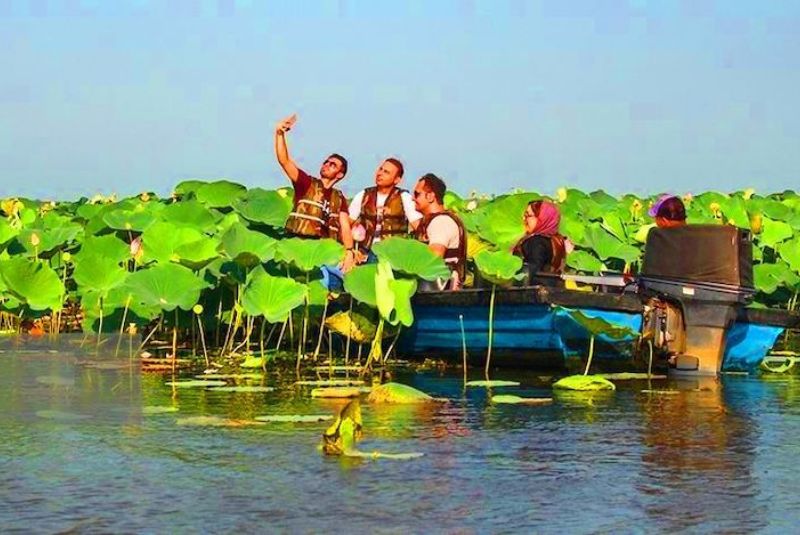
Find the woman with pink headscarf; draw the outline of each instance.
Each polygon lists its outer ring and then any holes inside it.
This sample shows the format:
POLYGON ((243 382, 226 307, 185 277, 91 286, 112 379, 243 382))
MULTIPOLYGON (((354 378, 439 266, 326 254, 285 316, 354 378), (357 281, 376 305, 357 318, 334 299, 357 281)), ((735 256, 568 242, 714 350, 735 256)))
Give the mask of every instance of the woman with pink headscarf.
POLYGON ((535 200, 528 204, 523 215, 523 219, 526 233, 513 249, 514 254, 523 258, 528 267, 528 271, 531 276, 541 272, 559 274, 563 272, 567 247, 564 236, 559 234, 560 214, 558 207, 552 202, 541 200, 535 200))

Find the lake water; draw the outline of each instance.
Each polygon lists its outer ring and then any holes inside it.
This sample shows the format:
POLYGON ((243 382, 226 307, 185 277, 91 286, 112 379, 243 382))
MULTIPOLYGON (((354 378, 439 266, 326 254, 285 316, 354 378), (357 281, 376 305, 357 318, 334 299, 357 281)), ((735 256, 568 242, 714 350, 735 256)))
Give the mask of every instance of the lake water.
MULTIPOLYGON (((325 423, 226 427, 191 424, 193 416, 216 416, 242 422, 259 415, 334 413, 343 403, 310 399, 309 388, 292 387, 293 376, 269 375, 264 383, 278 387, 270 393, 235 393, 165 387, 166 375, 141 374, 136 367, 116 369, 97 368, 99 359, 84 360, 79 349, 56 351, 6 348, 0 355, 0 477, 0 530, 4 532, 369 532, 380 533, 567 532, 788 532, 800 524, 800 505, 797 464, 800 453, 800 377, 765 378, 729 376, 718 382, 619 382, 616 393, 561 395, 549 406, 498 406, 489 404, 485 388, 464 390, 459 370, 398 373, 397 380, 451 401, 431 406, 362 406, 365 434, 359 449, 391 453, 420 452, 425 456, 412 460, 360 460, 325 457, 317 449, 325 423), (177 407, 178 413, 143 415, 144 406, 177 407), (673 394, 642 393, 647 389, 681 389, 673 394)), ((523 387, 494 390, 527 396, 552 396, 547 376, 507 371, 492 378, 519 379, 523 387)), ((112 361, 124 366, 128 359, 112 361)))

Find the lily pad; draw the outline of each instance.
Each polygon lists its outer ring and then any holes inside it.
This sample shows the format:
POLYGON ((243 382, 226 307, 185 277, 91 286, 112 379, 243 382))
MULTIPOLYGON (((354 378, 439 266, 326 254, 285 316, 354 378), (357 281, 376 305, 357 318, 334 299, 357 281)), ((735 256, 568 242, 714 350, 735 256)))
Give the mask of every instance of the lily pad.
POLYGON ((180 418, 176 420, 176 424, 180 425, 191 426, 229 427, 243 427, 257 425, 265 425, 264 423, 252 420, 234 419, 225 418, 218 416, 193 416, 191 417, 180 418))
POLYGON ((142 408, 142 415, 152 415, 172 413, 179 412, 179 408, 172 406, 146 406, 142 408))
POLYGON ((294 383, 295 386, 310 386, 347 387, 364 385, 364 380, 335 379, 329 380, 301 380, 294 383))
POLYGON ((362 393, 362 389, 355 387, 331 387, 327 388, 316 388, 312 390, 311 395, 312 398, 351 398, 360 396, 362 393))
POLYGON ((491 398, 491 403, 506 404, 518 404, 541 405, 553 403, 553 398, 528 398, 512 395, 496 395, 491 398))
POLYGON ((227 379, 240 380, 261 380, 265 378, 264 374, 258 373, 250 373, 228 374, 216 374, 213 373, 209 374, 197 375, 194 377, 198 379, 221 380, 227 379))
POLYGON ((275 423, 314 423, 333 420, 333 415, 264 415, 262 416, 257 416, 253 419, 260 422, 275 423))
POLYGON ((56 272, 43 262, 32 260, 17 256, 0 262, 0 277, 8 290, 17 298, 24 302, 33 310, 60 309, 65 290, 61 280, 56 272))
POLYGON ((180 388, 196 388, 219 387, 226 386, 228 382, 217 380, 179 380, 177 381, 169 381, 164 384, 167 386, 172 386, 180 388))
POLYGON ((660 380, 667 379, 667 375, 657 375, 642 373, 623 372, 621 373, 613 373, 595 374, 609 380, 660 380))
POLYGON ((390 382, 373 388, 366 401, 372 403, 386 403, 409 404, 434 402, 436 400, 427 394, 410 386, 399 383, 390 382))
POLYGON ((467 387, 484 387, 488 388, 499 387, 509 387, 518 386, 521 384, 517 381, 501 380, 476 380, 472 381, 468 381, 466 384, 467 387))
POLYGON ((615 390, 616 388, 614 384, 603 377, 596 375, 572 375, 561 379, 552 385, 554 389, 560 389, 582 391, 615 390))
POLYGON ((213 387, 208 389, 211 391, 227 392, 244 393, 256 393, 271 392, 276 389, 272 387, 262 386, 220 386, 218 387, 213 387))

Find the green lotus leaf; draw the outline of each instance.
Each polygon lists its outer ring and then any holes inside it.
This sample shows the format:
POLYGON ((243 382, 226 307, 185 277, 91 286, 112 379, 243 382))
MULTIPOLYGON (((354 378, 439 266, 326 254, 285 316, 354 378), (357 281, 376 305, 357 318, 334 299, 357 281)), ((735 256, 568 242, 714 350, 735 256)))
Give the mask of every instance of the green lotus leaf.
POLYGON ((22 229, 17 236, 16 240, 30 257, 36 254, 42 256, 66 245, 79 238, 83 232, 82 227, 66 218, 43 220, 36 222, 30 227, 22 229), (34 246, 34 241, 39 242, 34 246))
POLYGON ((361 344, 370 342, 375 338, 376 332, 376 324, 369 319, 355 311, 340 311, 328 317, 325 322, 326 327, 332 331, 346 337, 349 337, 356 342, 361 344))
POLYGON ((344 285, 345 291, 358 301, 377 308, 377 304, 375 280, 377 271, 377 264, 367 264, 358 266, 346 273, 344 277, 344 285))
POLYGON ((381 260, 378 264, 375 276, 375 288, 377 307, 382 317, 391 324, 395 325, 400 322, 409 327, 413 322, 413 314, 411 310, 410 298, 416 290, 416 281, 409 279, 395 280, 390 265, 385 261, 381 260))
POLYGON ((179 412, 179 408, 172 406, 143 406, 142 409, 142 415, 154 415, 172 413, 179 412))
POLYGON ((167 386, 182 388, 198 388, 219 387, 223 387, 227 385, 226 381, 218 380, 195 380, 190 379, 186 380, 168 381, 164 383, 167 386))
POLYGON ((120 230, 143 232, 156 222, 156 216, 153 210, 149 210, 144 207, 146 205, 139 205, 133 209, 116 209, 105 213, 102 217, 103 221, 108 228, 120 230))
POLYGON ((254 316, 263 315, 269 323, 284 322, 291 311, 304 303, 308 291, 306 285, 284 277, 277 277, 267 274, 262 267, 258 266, 249 274, 247 283, 242 292, 242 304, 247 314, 254 316))
POLYGON ((11 225, 9 223, 6 219, 0 217, 0 247, 6 244, 13 238, 19 234, 19 230, 11 225))
POLYGON ((89 221, 98 215, 102 210, 110 211, 108 205, 98 204, 90 204, 86 203, 79 206, 75 211, 75 215, 79 218, 89 221))
MULTIPOLYGON (((167 222, 157 222, 150 226, 142 235, 142 245, 144 258, 148 261, 155 260, 162 263, 181 259, 176 250, 189 244, 197 244, 208 237, 198 230, 187 227, 177 227, 167 222)), ((216 247, 213 253, 216 257, 216 247)), ((184 247, 183 253, 187 252, 184 247)))
POLYGON ((593 223, 588 226, 586 230, 586 238, 592 249, 599 257, 602 261, 611 258, 621 259, 627 262, 632 262, 638 260, 641 255, 641 251, 637 248, 621 241, 600 226, 599 224, 593 223))
POLYGON ((271 392, 276 389, 273 387, 261 386, 235 385, 233 386, 223 386, 213 387, 208 390, 222 392, 247 393, 258 393, 271 392))
POLYGON ((601 335, 614 340, 623 340, 639 336, 637 332, 625 326, 616 325, 600 317, 592 316, 576 309, 570 309, 563 307, 555 306, 552 308, 556 311, 565 313, 574 321, 583 327, 590 334, 594 336, 601 335))
POLYGON ((573 375, 561 379, 552 385, 554 389, 558 389, 584 391, 615 390, 616 388, 614 384, 601 376, 595 375, 573 375))
POLYGON ((394 270, 416 276, 429 281, 434 281, 440 278, 446 278, 450 277, 450 271, 443 259, 431 251, 427 245, 416 240, 397 237, 393 237, 388 239, 380 241, 373 246, 372 250, 380 260, 388 262, 394 270))
POLYGON ((519 280, 522 275, 518 273, 522 267, 522 259, 506 251, 500 251, 494 252, 483 250, 475 256, 475 264, 482 276, 494 284, 505 286, 510 284, 515 280, 519 280))
POLYGON ((253 418, 257 421, 272 423, 315 423, 334 419, 332 415, 264 415, 253 418))
POLYGON ((740 197, 736 196, 728 199, 720 205, 724 216, 724 222, 728 224, 732 224, 738 227, 749 229, 750 227, 750 219, 746 207, 745 201, 740 197))
POLYGON ((130 250, 130 246, 112 234, 101 236, 87 236, 83 241, 79 252, 73 256, 77 264, 82 256, 101 256, 119 263, 131 258, 130 250))
POLYGON ((560 224, 560 233, 566 237, 569 238, 572 243, 579 246, 586 246, 586 224, 575 216, 563 215, 560 224))
POLYGON ((247 226, 245 221, 237 212, 231 212, 223 215, 217 220, 216 227, 218 235, 223 235, 232 227, 238 225, 247 226))
POLYGON ((313 240, 297 238, 291 238, 279 242, 277 246, 277 259, 292 264, 303 272, 308 272, 321 266, 337 264, 342 261, 344 254, 344 246, 332 239, 325 239, 313 240))
POLYGON ((792 228, 789 224, 782 221, 773 220, 767 217, 762 217, 762 230, 758 238, 760 245, 770 247, 774 249, 778 243, 782 242, 792 237, 794 232, 792 228))
POLYGON ((81 290, 86 289, 90 289, 102 293, 106 293, 115 287, 122 285, 126 279, 128 272, 123 268, 112 258, 96 255, 81 255, 79 261, 76 261, 76 266, 73 273, 73 278, 81 290))
POLYGON ((176 260, 183 265, 197 271, 219 257, 218 249, 220 244, 219 240, 205 236, 200 239, 192 242, 181 244, 175 247, 173 255, 170 259, 176 260))
POLYGON ((366 400, 371 403, 414 404, 435 402, 434 398, 427 394, 410 386, 399 383, 390 382, 373 388, 366 400))
POLYGON ((190 200, 169 205, 161 211, 159 215, 161 220, 174 226, 186 226, 202 232, 211 232, 215 230, 216 224, 216 220, 212 213, 202 204, 194 200, 190 200))
POLYGON ((582 218, 586 221, 600 221, 608 213, 609 209, 607 206, 602 205, 590 198, 588 198, 577 201, 577 213, 581 214, 582 218))
POLYGON ((800 272, 800 238, 794 238, 785 242, 780 245, 779 252, 780 257, 788 263, 792 270, 796 272, 800 272))
POLYGON ((642 244, 646 243, 647 237, 651 229, 657 226, 656 224, 646 224, 640 226, 635 232, 633 237, 635 241, 642 244))
POLYGON ((553 398, 530 398, 511 395, 495 395, 491 397, 491 402, 497 404, 515 404, 538 405, 543 405, 553 403, 553 398))
POLYGON ((587 251, 580 250, 576 250, 566 256, 566 265, 571 268, 579 271, 591 273, 599 273, 607 270, 607 268, 603 262, 587 251))
POLYGON ((465 201, 459 196, 453 192, 447 191, 444 195, 443 203, 446 209, 458 212, 462 211, 464 209, 465 201))
POLYGON ((323 285, 322 280, 313 280, 307 284, 308 291, 307 298, 307 303, 312 306, 323 306, 328 302, 328 298, 330 293, 328 289, 323 285))
MULTIPOLYGON (((759 199, 757 207, 763 215, 768 217, 773 220, 778 221, 788 222, 795 218, 796 214, 792 207, 784 203, 770 199, 759 199)), ((752 199, 750 204, 753 204, 752 199)))
POLYGON ((364 380, 356 379, 331 379, 327 380, 300 380, 294 382, 294 386, 363 386, 366 382, 364 380))
POLYGON ((57 273, 41 261, 35 261, 20 257, 15 257, 0 261, 0 276, 9 292, 16 298, 25 303, 33 310, 44 310, 48 309, 57 310, 61 307, 65 289, 57 273))
POLYGON ((619 240, 623 242, 627 242, 627 235, 622 221, 617 213, 608 213, 603 216, 601 226, 619 240))
POLYGON ((475 380, 469 381, 464 386, 471 387, 484 387, 488 388, 499 387, 512 387, 521 385, 518 381, 499 380, 475 380))
POLYGON ((757 290, 769 294, 774 293, 778 288, 785 287, 795 287, 800 281, 797 274, 793 272, 789 265, 781 261, 774 264, 757 264, 753 266, 754 284, 757 290))
POLYGON ((249 229, 237 222, 230 227, 224 234, 221 241, 220 250, 230 259, 246 267, 251 267, 260 263, 266 262, 274 258, 278 242, 273 238, 249 229))
POLYGON ((311 394, 311 398, 352 398, 360 396, 363 391, 358 387, 324 387, 312 389, 311 394))
POLYGON ((163 264, 139 270, 129 275, 125 286, 135 297, 141 303, 150 306, 156 306, 166 311, 173 311, 176 307, 188 311, 198 302, 201 291, 207 286, 204 281, 192 273, 188 268, 175 264, 163 264))
POLYGON ((195 194, 196 191, 201 187, 209 183, 205 181, 193 179, 183 181, 176 185, 174 189, 175 195, 179 196, 184 197, 195 194))
POLYGON ((540 198, 540 195, 533 193, 523 193, 499 197, 476 210, 475 214, 480 217, 477 221, 478 232, 481 238, 503 248, 508 248, 519 240, 524 233, 522 214, 530 201, 540 198))
POLYGON ((257 188, 248 191, 246 196, 240 199, 234 204, 234 208, 241 216, 250 221, 261 223, 278 228, 282 228, 285 224, 287 218, 292 208, 292 199, 278 191, 269 191, 257 188))
POLYGON ((207 183, 200 186, 194 191, 195 196, 198 201, 209 207, 230 207, 247 193, 247 189, 242 185, 225 180, 218 180, 218 181, 207 183))
POLYGON ((413 312, 411 304, 411 299, 417 289, 417 281, 414 279, 397 279, 389 281, 389 287, 395 298, 394 306, 395 310, 395 315, 389 323, 396 325, 398 322, 409 328, 413 323, 413 312))

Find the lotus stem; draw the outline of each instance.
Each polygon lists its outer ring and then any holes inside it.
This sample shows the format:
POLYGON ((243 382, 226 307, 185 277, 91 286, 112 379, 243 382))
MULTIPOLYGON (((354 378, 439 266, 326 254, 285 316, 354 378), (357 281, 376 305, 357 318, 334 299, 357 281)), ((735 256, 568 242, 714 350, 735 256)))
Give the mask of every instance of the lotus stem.
POLYGON ((328 300, 326 299, 324 304, 321 322, 320 323, 319 333, 317 342, 313 356, 313 361, 317 362, 318 357, 321 346, 322 341, 325 330, 325 322, 327 314, 328 304, 328 300))
POLYGON ((351 345, 353 320, 352 318, 353 302, 353 298, 351 294, 350 299, 348 313, 349 325, 346 345, 345 356, 345 366, 349 365, 350 349, 351 345))
POLYGON ((218 306, 217 322, 216 326, 215 339, 215 347, 219 348, 220 329, 222 320, 222 294, 224 288, 220 287, 220 300, 218 306))
POLYGON ((648 340, 649 355, 648 368, 648 379, 650 379, 652 372, 653 351, 653 347, 652 340, 648 340))
MULTIPOLYGON (((266 358, 264 346, 265 342, 264 338, 264 334, 266 323, 266 319, 262 317, 262 319, 259 336, 259 344, 260 356, 262 363, 262 370, 266 372, 266 358)), ((274 325, 273 328, 274 331, 274 325)))
MULTIPOLYGON (((367 360, 361 371, 360 376, 363 376, 371 367, 372 361, 376 359, 381 360, 382 358, 382 338, 384 326, 384 319, 381 317, 378 324, 375 335, 370 346, 370 351, 368 355, 367 360)), ((359 350, 361 349, 361 345, 359 343, 359 350)), ((359 356, 359 362, 360 360, 360 354, 359 356)))
POLYGON ((177 353, 177 338, 178 316, 178 309, 176 306, 175 311, 175 321, 173 327, 172 355, 172 373, 174 374, 176 369, 177 353))
POLYGON ((328 333, 328 352, 329 370, 332 375, 333 372, 333 358, 332 349, 333 339, 332 332, 329 328, 328 333))
POLYGON ((208 355, 205 341, 204 336, 204 332, 202 322, 199 314, 196 314, 198 329, 199 333, 204 356, 207 368, 211 367, 210 366, 210 361, 208 355))
POLYGON ((464 383, 466 384, 468 375, 467 368, 467 353, 465 333, 463 318, 463 314, 459 314, 459 318, 461 334, 462 344, 462 359, 463 375, 464 383))
POLYGON ((99 353, 99 348, 102 334, 103 318, 104 315, 103 310, 103 298, 101 297, 99 302, 100 304, 100 314, 98 331, 97 336, 96 349, 96 353, 99 353))
POLYGON ((489 378, 489 373, 493 341, 493 328, 494 310, 496 290, 496 285, 493 283, 490 298, 488 337, 488 344, 485 368, 485 376, 488 381, 489 378))
POLYGON ((398 329, 389 347, 384 356, 383 362, 384 364, 387 362, 393 351, 401 333, 402 327, 401 325, 398 325, 398 329))
POLYGON ((279 334, 278 339, 275 350, 277 355, 279 350, 284 334, 285 333, 288 320, 288 317, 283 323, 281 330, 279 334))
POLYGON ((138 348, 136 353, 140 353, 150 339, 161 326, 163 322, 163 315, 159 318, 159 322, 156 325, 145 338, 138 348))
POLYGON ((583 375, 586 376, 588 375, 592 361, 594 349, 595 336, 591 334, 590 339, 589 354, 585 370, 583 375))
POLYGON ((126 300, 126 301, 123 313, 120 329, 118 340, 116 345, 115 350, 114 356, 117 357, 125 327, 129 305, 131 298, 130 294, 126 300))

